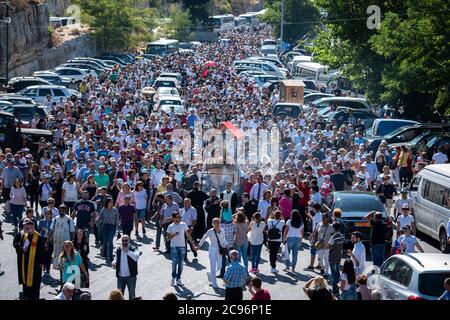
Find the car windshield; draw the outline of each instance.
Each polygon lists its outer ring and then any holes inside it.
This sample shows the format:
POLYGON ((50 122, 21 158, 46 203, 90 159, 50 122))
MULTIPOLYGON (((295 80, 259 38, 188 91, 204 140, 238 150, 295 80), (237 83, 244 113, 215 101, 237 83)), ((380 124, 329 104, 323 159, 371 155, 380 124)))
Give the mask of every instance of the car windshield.
POLYGON ((425 132, 427 133, 424 133, 416 137, 410 141, 410 144, 415 145, 417 145, 422 139, 427 137, 427 136, 431 134, 429 132, 425 132))
POLYGON ((165 105, 161 107, 161 111, 168 113, 172 112, 171 109, 173 106, 175 114, 180 115, 182 115, 184 110, 182 106, 175 106, 165 105))
POLYGON ((341 209, 343 213, 343 218, 350 212, 358 212, 367 213, 371 211, 384 212, 384 208, 382 203, 377 197, 373 196, 360 196, 356 193, 343 197, 338 197, 333 207, 341 209))
POLYGON ((441 296, 444 291, 443 284, 446 278, 450 277, 450 271, 444 272, 422 273, 419 276, 419 292, 422 294, 437 297, 441 296))
POLYGON ((173 100, 165 99, 160 101, 160 105, 182 105, 181 101, 177 100, 173 100))

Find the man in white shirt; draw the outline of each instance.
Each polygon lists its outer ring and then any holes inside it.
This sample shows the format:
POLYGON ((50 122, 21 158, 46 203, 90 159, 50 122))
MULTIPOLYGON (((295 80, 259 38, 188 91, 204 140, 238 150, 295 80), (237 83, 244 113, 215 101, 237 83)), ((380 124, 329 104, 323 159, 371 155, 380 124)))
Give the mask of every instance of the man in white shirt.
POLYGON ((397 217, 400 213, 404 204, 408 204, 412 216, 413 215, 414 217, 414 213, 413 200, 409 198, 408 197, 408 189, 406 188, 402 188, 401 191, 401 197, 395 200, 394 209, 394 217, 397 218, 397 217))
POLYGON ((267 183, 266 185, 263 181, 263 176, 261 175, 259 175, 257 179, 257 183, 254 184, 251 189, 250 194, 250 198, 251 202, 253 200, 260 201, 264 193, 268 188, 267 183))
POLYGON ((355 267, 355 273, 356 277, 362 275, 365 269, 366 257, 366 249, 364 245, 361 240, 361 233, 358 231, 354 231, 351 236, 351 240, 354 245, 353 251, 349 252, 350 254, 355 267))
POLYGON ((137 265, 139 258, 139 254, 136 249, 130 246, 130 239, 128 235, 123 235, 121 239, 122 245, 121 247, 117 248, 117 252, 115 260, 112 263, 112 267, 116 269, 117 282, 117 286, 122 292, 124 294, 126 286, 127 288, 128 286, 129 298, 131 301, 135 296, 135 290, 138 270, 137 265))
MULTIPOLYGON (((181 209, 180 214, 182 218, 182 222, 184 223, 188 226, 189 230, 188 230, 191 236, 197 220, 197 212, 195 208, 191 205, 191 199, 187 198, 185 198, 183 203, 184 207, 181 209)), ((197 257, 197 252, 193 250, 192 246, 191 245, 191 249, 193 252, 194 257, 197 257)), ((185 259, 187 258, 187 242, 185 241, 186 252, 185 259)))
POLYGON ((155 169, 152 171, 151 175, 152 187, 155 189, 161 184, 162 178, 166 175, 164 170, 161 168, 161 164, 158 160, 155 165, 155 169))
POLYGON ((408 204, 406 202, 402 207, 401 212, 402 214, 398 216, 397 221, 397 238, 401 233, 401 229, 402 231, 405 226, 409 226, 412 231, 413 234, 417 233, 416 232, 415 220, 413 216, 409 213, 410 209, 408 204))
POLYGON ((419 251, 423 253, 424 251, 422 247, 420 245, 416 237, 412 235, 411 234, 411 229, 409 225, 405 225, 407 226, 403 227, 403 232, 404 234, 399 237, 398 240, 400 244, 402 251, 402 253, 414 253, 415 251, 415 247, 417 247, 419 251))
POLYGON ((443 153, 444 149, 444 146, 440 146, 438 149, 438 152, 433 155, 432 160, 432 164, 443 164, 448 163, 448 159, 447 155, 443 153))
POLYGON ((172 276, 171 285, 173 286, 177 285, 182 287, 184 285, 181 280, 181 276, 183 268, 183 261, 186 253, 186 249, 185 245, 186 241, 186 236, 189 241, 193 250, 193 251, 197 251, 197 247, 195 245, 189 232, 188 226, 183 222, 181 222, 181 214, 175 211, 172 215, 174 222, 170 224, 167 230, 167 236, 171 247, 170 251, 172 260, 172 276))

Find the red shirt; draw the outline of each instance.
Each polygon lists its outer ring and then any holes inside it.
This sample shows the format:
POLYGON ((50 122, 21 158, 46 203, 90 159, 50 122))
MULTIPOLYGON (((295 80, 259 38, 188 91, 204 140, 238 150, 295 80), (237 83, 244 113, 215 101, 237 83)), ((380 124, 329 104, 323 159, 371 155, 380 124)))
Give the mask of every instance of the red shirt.
POLYGON ((252 296, 251 300, 271 300, 271 297, 269 291, 267 289, 263 289, 259 291, 255 293, 256 294, 252 296))
POLYGON ((253 185, 251 182, 247 181, 246 180, 244 187, 244 193, 250 193, 251 189, 253 185))
POLYGON ((298 189, 303 193, 303 197, 301 198, 300 199, 300 205, 303 206, 307 206, 308 203, 310 199, 310 189, 307 187, 303 187, 303 184, 299 184, 298 189))

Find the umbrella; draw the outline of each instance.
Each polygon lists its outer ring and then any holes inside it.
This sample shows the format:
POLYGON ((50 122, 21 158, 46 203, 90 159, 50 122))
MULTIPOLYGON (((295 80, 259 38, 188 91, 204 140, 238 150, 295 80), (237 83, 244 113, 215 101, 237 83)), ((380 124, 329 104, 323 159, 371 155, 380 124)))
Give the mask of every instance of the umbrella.
POLYGON ((152 87, 145 87, 142 89, 142 93, 145 94, 155 94, 156 92, 156 90, 152 87))
POLYGON ((207 61, 204 65, 204 66, 209 67, 213 67, 217 66, 217 63, 213 61, 207 61))

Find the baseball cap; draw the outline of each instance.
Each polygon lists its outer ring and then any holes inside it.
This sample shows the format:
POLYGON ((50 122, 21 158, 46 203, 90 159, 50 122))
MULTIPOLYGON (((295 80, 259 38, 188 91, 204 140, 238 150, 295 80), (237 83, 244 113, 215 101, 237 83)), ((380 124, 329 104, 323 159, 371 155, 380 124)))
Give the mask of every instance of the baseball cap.
POLYGON ((402 209, 409 209, 409 205, 406 203, 402 205, 402 209))

